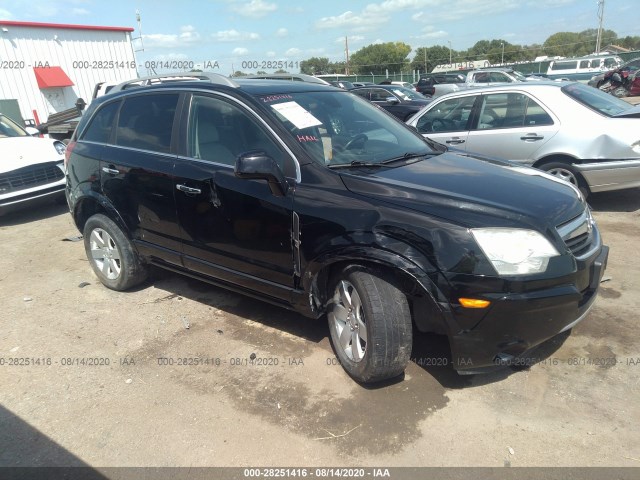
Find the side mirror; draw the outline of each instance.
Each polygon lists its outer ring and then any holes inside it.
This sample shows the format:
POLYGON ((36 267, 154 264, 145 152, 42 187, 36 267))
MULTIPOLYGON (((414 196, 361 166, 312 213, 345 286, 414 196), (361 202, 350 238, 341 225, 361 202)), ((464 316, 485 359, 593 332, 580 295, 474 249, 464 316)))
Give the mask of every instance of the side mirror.
POLYGON ((396 97, 392 96, 390 96, 385 99, 386 102, 394 104, 398 104, 399 102, 399 101, 396 97))
POLYGON ((613 74, 612 73, 611 79, 616 82, 621 83, 622 83, 622 79, 619 73, 617 72, 613 74))
POLYGON ((268 155, 263 151, 252 151, 242 154, 236 159, 234 172, 236 177, 244 179, 262 179, 267 181, 271 191, 276 196, 283 196, 287 193, 289 186, 284 175, 274 159, 268 155))

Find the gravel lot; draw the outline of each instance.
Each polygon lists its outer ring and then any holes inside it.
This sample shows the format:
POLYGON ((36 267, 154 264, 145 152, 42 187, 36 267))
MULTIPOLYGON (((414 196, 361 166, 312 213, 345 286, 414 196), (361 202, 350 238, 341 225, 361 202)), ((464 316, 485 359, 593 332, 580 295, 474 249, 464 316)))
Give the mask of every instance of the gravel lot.
POLYGON ((354 466, 640 466, 640 351, 637 340, 640 258, 636 251, 640 230, 640 189, 593 195, 590 199, 606 243, 611 247, 609 266, 594 310, 572 333, 543 345, 544 360, 527 370, 468 377, 458 376, 450 366, 432 366, 449 360, 448 343, 443 336, 419 335, 404 379, 376 388, 364 388, 351 381, 336 362, 330 347, 326 322, 312 322, 289 312, 175 274, 157 271, 151 281, 135 291, 120 294, 104 288, 92 274, 81 243, 64 239, 79 235, 64 207, 53 206, 0 218, 0 326, 0 466, 354 466))

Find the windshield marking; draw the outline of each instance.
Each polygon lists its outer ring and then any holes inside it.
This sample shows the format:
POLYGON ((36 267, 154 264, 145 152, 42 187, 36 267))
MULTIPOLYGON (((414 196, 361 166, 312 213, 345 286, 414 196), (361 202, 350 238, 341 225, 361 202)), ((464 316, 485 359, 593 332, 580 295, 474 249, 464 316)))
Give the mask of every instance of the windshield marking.
POLYGON ((301 129, 322 125, 322 123, 308 111, 304 109, 301 105, 294 101, 281 103, 270 106, 293 124, 294 124, 296 128, 301 129))

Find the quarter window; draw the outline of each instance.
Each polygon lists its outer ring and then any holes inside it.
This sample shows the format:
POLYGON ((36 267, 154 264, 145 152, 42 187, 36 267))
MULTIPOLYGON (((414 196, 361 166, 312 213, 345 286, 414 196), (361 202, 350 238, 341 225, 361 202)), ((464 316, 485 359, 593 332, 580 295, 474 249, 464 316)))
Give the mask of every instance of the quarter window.
POLYGON ((88 141, 100 143, 108 143, 113 129, 114 120, 121 102, 113 102, 103 106, 97 111, 86 130, 86 131, 82 139, 88 141))
POLYGON ((173 124, 179 94, 162 94, 160 95, 143 95, 132 97, 126 99, 120 113, 116 134, 116 145, 147 150, 163 153, 169 153, 170 149, 173 124))

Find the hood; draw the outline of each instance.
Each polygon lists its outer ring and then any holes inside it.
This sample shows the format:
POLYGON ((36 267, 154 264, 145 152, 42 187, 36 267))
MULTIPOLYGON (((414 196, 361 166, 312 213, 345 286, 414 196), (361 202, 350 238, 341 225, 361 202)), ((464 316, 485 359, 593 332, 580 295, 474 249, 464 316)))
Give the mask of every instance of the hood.
POLYGON ((64 161, 63 155, 58 154, 53 145, 54 140, 34 137, 24 136, 26 137, 18 137, 0 138, 0 150, 1 154, 0 167, 0 173, 4 173, 35 164, 44 163, 55 161, 64 161))
POLYGON ((583 212, 586 204, 574 187, 539 170, 502 161, 448 152, 420 161, 393 168, 364 168, 340 172, 346 188, 355 193, 443 218, 466 227, 487 226, 489 217, 493 217, 489 223, 495 226, 521 226, 523 223, 542 231, 550 225, 556 226, 573 218, 583 212))

